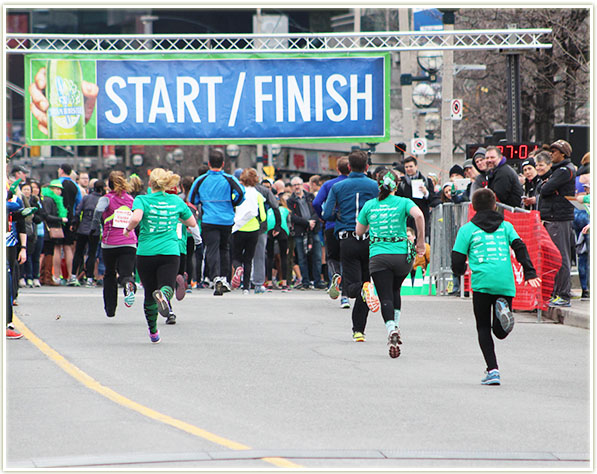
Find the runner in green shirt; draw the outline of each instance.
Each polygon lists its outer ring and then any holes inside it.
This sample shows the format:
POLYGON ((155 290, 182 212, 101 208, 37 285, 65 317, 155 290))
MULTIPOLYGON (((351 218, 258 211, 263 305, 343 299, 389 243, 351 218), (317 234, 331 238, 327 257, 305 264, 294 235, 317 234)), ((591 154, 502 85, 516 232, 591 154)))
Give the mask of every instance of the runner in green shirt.
POLYGON ((399 326, 401 310, 401 285, 405 278, 411 271, 415 254, 423 255, 425 251, 425 223, 423 213, 412 200, 395 195, 398 179, 394 171, 389 171, 378 178, 379 196, 366 202, 358 216, 356 230, 357 235, 362 236, 368 229, 370 238, 369 255, 370 253, 369 270, 374 283, 364 282, 362 294, 370 309, 381 306, 381 311, 388 333, 389 356, 395 358, 400 355, 399 344, 402 344, 399 326), (407 238, 406 223, 408 216, 414 217, 418 236, 415 249, 407 238))
POLYGON ((149 184, 152 193, 137 196, 133 203, 133 214, 124 234, 126 236, 139 224, 140 230, 137 251, 137 269, 145 291, 144 310, 149 329, 151 342, 160 343, 160 336, 157 327, 157 312, 169 319, 171 325, 173 314, 170 302, 179 266, 180 252, 176 230, 179 220, 190 229, 197 242, 201 241, 196 221, 188 207, 181 198, 173 194, 167 194, 166 191, 178 185, 180 176, 160 168, 156 168, 150 173, 149 184))
POLYGON ((485 385, 500 385, 501 381, 491 332, 499 339, 504 339, 512 329, 514 322, 511 312, 512 300, 516 293, 510 253, 510 247, 514 250, 516 258, 523 268, 526 282, 534 288, 539 288, 541 281, 537 276, 524 242, 520 239, 511 223, 505 221, 502 215, 496 211, 496 198, 493 191, 484 187, 474 192, 471 202, 476 213, 470 221, 459 229, 452 253, 452 271, 457 275, 465 274, 467 255, 472 274, 471 283, 473 294, 473 306, 479 343, 487 365, 486 374, 481 383, 485 385))

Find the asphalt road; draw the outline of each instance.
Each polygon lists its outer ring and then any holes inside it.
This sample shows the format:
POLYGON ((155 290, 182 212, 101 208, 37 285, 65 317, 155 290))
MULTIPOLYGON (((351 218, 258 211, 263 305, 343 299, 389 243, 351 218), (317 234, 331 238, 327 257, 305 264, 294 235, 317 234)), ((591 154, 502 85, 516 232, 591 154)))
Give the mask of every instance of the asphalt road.
POLYGON ((161 344, 150 344, 139 297, 131 309, 125 309, 121 295, 115 319, 104 316, 101 288, 22 288, 16 313, 17 327, 25 332, 26 339, 5 341, 5 468, 136 468, 271 469, 287 467, 318 468, 507 468, 566 469, 591 467, 591 331, 549 322, 538 324, 533 313, 516 314, 516 325, 510 337, 495 344, 503 383, 498 388, 480 385, 485 365, 477 343, 471 301, 452 297, 405 296, 401 323, 404 344, 398 360, 387 355, 385 327, 379 313, 370 314, 365 343, 352 342, 350 310, 343 310, 322 291, 300 291, 243 296, 237 292, 214 298, 209 290, 196 290, 174 306, 179 323, 168 327, 160 316, 161 344))

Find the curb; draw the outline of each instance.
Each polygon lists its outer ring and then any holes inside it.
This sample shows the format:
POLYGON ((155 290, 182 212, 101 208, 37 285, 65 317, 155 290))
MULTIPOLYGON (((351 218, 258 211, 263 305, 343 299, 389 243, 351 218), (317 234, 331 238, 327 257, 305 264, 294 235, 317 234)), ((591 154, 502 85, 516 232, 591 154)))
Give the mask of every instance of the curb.
POLYGON ((590 329, 590 315, 585 312, 573 309, 574 308, 549 308, 548 310, 542 312, 542 317, 560 324, 564 324, 585 329, 590 329))

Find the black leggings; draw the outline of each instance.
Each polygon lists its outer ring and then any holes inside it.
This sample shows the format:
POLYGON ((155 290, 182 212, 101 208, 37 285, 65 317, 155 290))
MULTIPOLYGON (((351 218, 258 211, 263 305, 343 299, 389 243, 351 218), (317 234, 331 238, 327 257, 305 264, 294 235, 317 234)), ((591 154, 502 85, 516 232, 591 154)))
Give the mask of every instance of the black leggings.
POLYGON ((137 256, 137 270, 144 289, 144 310, 146 319, 151 332, 155 333, 157 329, 157 305, 153 298, 153 292, 158 289, 166 290, 166 296, 170 299, 174 288, 176 277, 178 273, 180 256, 176 255, 156 255, 154 256, 137 256))
POLYGON ((287 279, 288 259, 287 255, 288 249, 288 236, 285 231, 282 230, 274 237, 271 232, 268 235, 266 247, 267 261, 266 273, 268 280, 272 280, 272 272, 274 265, 274 243, 277 239, 280 251, 280 258, 281 270, 278 276, 278 281, 285 280, 287 279))
POLYGON ((88 247, 88 255, 85 261, 85 272, 86 278, 93 278, 94 274, 97 248, 99 243, 100 237, 99 235, 95 235, 77 234, 75 249, 71 270, 71 274, 77 276, 83 263, 85 255, 85 248, 88 247))
POLYGON ((385 323, 394 319, 394 309, 401 310, 401 285, 410 272, 412 267, 412 261, 407 263, 405 254, 383 254, 372 257, 370 261, 370 271, 380 301, 381 313, 385 323))
POLYGON ((244 270, 243 277, 243 288, 248 290, 250 287, 250 283, 252 267, 252 261, 254 256, 257 243, 259 236, 259 231, 248 232, 238 231, 232 234, 232 263, 235 268, 242 265, 244 270))
POLYGON ((134 272, 136 253, 136 247, 126 247, 102 248, 103 259, 105 268, 103 283, 103 295, 105 312, 109 316, 114 316, 117 305, 117 291, 119 282, 123 285, 128 281, 134 282, 134 272))
POLYGON ((512 307, 512 297, 489 294, 477 291, 473 291, 473 307, 476 323, 479 344, 486 362, 488 371, 498 368, 492 335, 492 329, 495 336, 499 339, 504 339, 507 335, 501 326, 495 315, 495 303, 498 298, 503 298, 507 301, 510 308, 512 307))

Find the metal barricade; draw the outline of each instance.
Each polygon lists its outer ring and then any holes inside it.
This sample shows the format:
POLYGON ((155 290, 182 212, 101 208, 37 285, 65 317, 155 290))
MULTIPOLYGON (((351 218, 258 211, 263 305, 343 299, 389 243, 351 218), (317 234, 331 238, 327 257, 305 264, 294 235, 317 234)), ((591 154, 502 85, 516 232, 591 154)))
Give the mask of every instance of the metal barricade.
MULTIPOLYGON (((468 213, 470 202, 466 202, 456 204, 452 203, 444 203, 432 208, 430 217, 431 221, 430 244, 431 249, 430 256, 430 278, 435 281, 438 295, 446 295, 448 282, 452 280, 451 259, 451 254, 458 231, 468 220, 468 213)), ((461 278, 460 291, 463 296, 464 289, 463 278, 461 278)))

